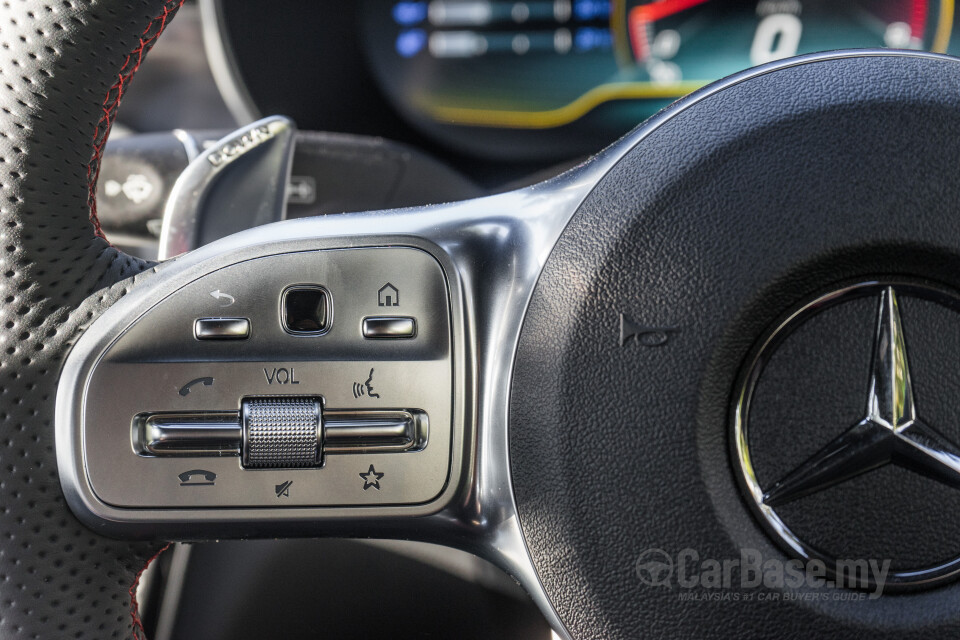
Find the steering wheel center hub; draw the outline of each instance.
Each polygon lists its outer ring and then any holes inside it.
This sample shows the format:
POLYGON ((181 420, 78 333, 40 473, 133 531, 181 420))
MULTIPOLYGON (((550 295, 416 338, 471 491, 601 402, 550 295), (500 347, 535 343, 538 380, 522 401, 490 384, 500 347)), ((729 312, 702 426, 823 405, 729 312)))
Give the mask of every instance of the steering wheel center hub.
POLYGON ((960 264, 959 186, 953 173, 960 159, 960 110, 956 102, 960 73, 956 65, 906 56, 845 58, 797 64, 742 79, 679 104, 649 124, 646 135, 595 188, 564 231, 534 290, 521 336, 512 390, 510 448, 514 488, 524 535, 544 587, 574 635, 629 637, 656 619, 669 626, 672 637, 726 637, 729 629, 764 636, 775 618, 779 630, 825 625, 891 638, 906 624, 960 624, 954 605, 957 583, 904 598, 892 592, 865 602, 855 593, 820 583, 741 585, 736 575, 714 585, 681 579, 692 569, 680 556, 700 558, 695 570, 739 562, 746 550, 783 567, 801 557, 890 560, 887 582, 907 583, 910 570, 936 568, 919 580, 948 576, 957 553, 946 518, 960 491, 903 467, 905 452, 888 441, 875 451, 877 466, 890 452, 891 463, 779 506, 763 504, 763 496, 813 454, 868 416, 898 439, 922 422, 953 442, 954 404, 951 340, 941 340, 956 320, 952 305, 930 300, 931 281, 956 291, 960 264), (749 423, 749 451, 758 483, 744 492, 732 421, 741 383, 759 344, 794 309, 855 283, 880 280, 898 295, 915 402, 910 406, 895 374, 877 377, 878 404, 867 413, 867 393, 883 286, 799 325, 758 378, 749 423), (652 549, 674 560, 672 579, 650 581, 637 573, 638 562, 652 549), (754 512, 772 507, 803 545, 792 545, 754 512), (624 339, 623 328, 668 330, 665 340, 624 339), (755 601, 749 609, 726 604, 733 597, 755 601), (816 320, 824 322, 823 336, 807 338, 816 320), (908 606, 923 607, 923 617, 903 614, 908 606), (846 318, 848 307, 861 309, 859 320, 846 318), (825 349, 817 342, 836 341, 844 349, 825 349), (856 491, 860 501, 835 496, 856 491), (922 87, 910 79, 928 73, 922 87))

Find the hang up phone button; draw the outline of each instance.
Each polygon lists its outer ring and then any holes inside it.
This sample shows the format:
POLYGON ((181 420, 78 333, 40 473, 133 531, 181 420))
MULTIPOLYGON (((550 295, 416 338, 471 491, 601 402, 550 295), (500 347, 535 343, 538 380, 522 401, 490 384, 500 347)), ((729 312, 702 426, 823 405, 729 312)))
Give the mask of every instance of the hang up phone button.
POLYGON ((214 486, 217 474, 213 472, 201 469, 194 469, 179 474, 180 486, 214 486))

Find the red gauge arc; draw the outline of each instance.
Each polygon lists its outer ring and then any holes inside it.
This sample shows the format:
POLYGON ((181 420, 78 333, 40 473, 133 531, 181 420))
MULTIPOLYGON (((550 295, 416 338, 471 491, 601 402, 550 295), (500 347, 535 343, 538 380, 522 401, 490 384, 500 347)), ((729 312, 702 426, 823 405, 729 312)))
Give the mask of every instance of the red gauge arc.
MULTIPOLYGON (((646 61, 651 57, 650 42, 651 27, 660 20, 681 13, 708 2, 710 0, 660 0, 635 6, 628 10, 626 24, 634 59, 638 62, 646 61)), ((927 31, 930 9, 929 0, 910 0, 906 3, 896 3, 879 12, 882 19, 886 22, 900 21, 909 25, 910 34, 916 34, 922 40, 927 31)), ((949 2, 939 8, 940 22, 952 22, 953 3, 949 2)), ((933 42, 933 50, 940 50, 946 47, 939 42, 933 42)), ((943 40, 942 28, 937 28, 937 40, 943 40)))
POLYGON ((638 62, 646 59, 650 56, 648 37, 648 26, 668 16, 682 12, 704 3, 709 0, 665 0, 633 7, 629 12, 627 22, 630 39, 635 58, 638 62))

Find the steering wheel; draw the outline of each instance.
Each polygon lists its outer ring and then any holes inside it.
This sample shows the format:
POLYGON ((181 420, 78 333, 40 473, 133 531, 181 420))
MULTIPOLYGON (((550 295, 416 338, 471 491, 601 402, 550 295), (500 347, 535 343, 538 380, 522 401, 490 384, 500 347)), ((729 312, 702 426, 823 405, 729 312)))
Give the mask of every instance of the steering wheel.
POLYGON ((960 506, 960 427, 957 423, 960 286, 960 61, 919 52, 851 51, 813 55, 759 67, 707 87, 669 107, 600 154, 560 177, 520 191, 440 206, 284 222, 237 234, 156 266, 122 254, 99 234, 94 197, 99 157, 125 86, 182 1, 134 0, 122 3, 10 3, 0 15, 2 251, 0 454, 0 637, 121 637, 142 635, 134 594, 139 571, 168 541, 228 537, 346 535, 414 538, 458 547, 487 557, 519 580, 563 638, 785 636, 954 637, 959 629, 956 508, 960 506))

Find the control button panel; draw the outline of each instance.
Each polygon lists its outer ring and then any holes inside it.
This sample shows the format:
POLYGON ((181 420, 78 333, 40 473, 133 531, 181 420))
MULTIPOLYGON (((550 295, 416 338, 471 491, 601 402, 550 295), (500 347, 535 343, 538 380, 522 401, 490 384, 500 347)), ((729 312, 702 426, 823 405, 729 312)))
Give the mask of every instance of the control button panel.
POLYGON ((443 268, 428 252, 404 246, 295 252, 256 258, 225 267, 193 280, 144 313, 105 350, 88 377, 82 412, 82 456, 90 488, 103 503, 127 509, 398 506, 428 504, 447 487, 454 439, 454 361, 450 297, 443 268), (247 339, 205 337, 200 335, 238 332, 245 324, 247 339))
POLYGON ((197 340, 240 340, 248 338, 250 334, 250 321, 246 318, 200 318, 194 321, 194 334, 197 340))
POLYGON ((412 338, 416 336, 416 319, 409 317, 394 317, 378 316, 364 318, 362 325, 362 332, 364 337, 370 339, 399 339, 412 338))

